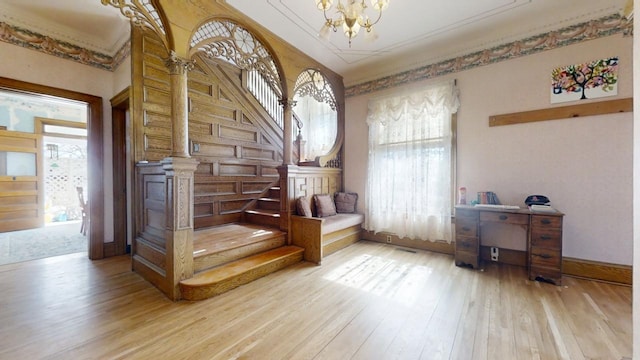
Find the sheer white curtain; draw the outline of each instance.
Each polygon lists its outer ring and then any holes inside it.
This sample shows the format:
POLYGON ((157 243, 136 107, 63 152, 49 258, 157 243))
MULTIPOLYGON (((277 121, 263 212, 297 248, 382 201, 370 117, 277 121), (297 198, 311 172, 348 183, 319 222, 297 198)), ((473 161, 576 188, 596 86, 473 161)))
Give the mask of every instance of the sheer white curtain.
POLYGON ((383 231, 394 233, 401 237, 434 241, 439 240, 451 241, 451 197, 452 192, 451 155, 451 117, 457 110, 459 105, 457 91, 454 81, 436 84, 412 93, 370 100, 367 121, 369 127, 369 143, 368 176, 365 201, 366 207, 365 228, 370 231, 379 232, 383 231))

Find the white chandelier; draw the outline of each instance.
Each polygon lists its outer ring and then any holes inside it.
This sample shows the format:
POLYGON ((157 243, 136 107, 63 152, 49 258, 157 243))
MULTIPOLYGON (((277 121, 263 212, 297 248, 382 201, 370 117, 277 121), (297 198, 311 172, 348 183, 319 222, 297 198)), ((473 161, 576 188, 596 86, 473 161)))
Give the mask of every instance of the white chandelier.
POLYGON ((390 0, 370 0, 373 9, 378 12, 374 22, 364 11, 369 7, 365 4, 365 0, 346 0, 346 5, 343 5, 342 1, 338 0, 335 17, 328 17, 327 12, 332 6, 334 0, 315 0, 317 8, 323 11, 325 19, 325 23, 320 31, 319 37, 328 40, 331 30, 336 33, 338 27, 342 27, 345 35, 348 39, 350 48, 353 37, 356 37, 361 28, 365 28, 368 36, 373 40, 377 37, 373 31, 373 26, 378 23, 382 15, 382 11, 387 8, 390 0))

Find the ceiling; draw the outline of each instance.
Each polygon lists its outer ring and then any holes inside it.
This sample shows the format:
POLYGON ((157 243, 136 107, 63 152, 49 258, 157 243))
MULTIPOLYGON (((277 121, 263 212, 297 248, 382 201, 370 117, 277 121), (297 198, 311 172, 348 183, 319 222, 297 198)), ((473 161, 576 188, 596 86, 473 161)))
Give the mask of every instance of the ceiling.
MULTIPOLYGON (((370 42, 363 36, 364 30, 354 40, 350 48, 346 37, 339 32, 332 35, 328 42, 320 39, 317 35, 324 22, 323 13, 316 8, 314 0, 227 0, 228 4, 236 8, 294 46, 343 76, 347 86, 391 74, 532 36, 622 11, 627 0, 412 0, 391 0, 379 23, 373 27, 379 38, 370 42)), ((103 6, 99 0, 1 0, 0 5, 0 21, 109 55, 114 55, 129 38, 129 25, 117 8, 103 6)), ((336 14, 332 8, 328 14, 336 14)))

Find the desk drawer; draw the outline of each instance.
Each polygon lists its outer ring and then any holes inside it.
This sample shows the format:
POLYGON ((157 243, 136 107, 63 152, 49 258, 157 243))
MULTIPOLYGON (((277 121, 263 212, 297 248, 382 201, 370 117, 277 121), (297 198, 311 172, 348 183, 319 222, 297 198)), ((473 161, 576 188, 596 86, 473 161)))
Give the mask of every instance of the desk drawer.
POLYGON ((530 266, 534 267, 538 267, 538 266, 555 268, 559 269, 561 264, 561 251, 556 249, 550 249, 535 247, 532 246, 530 249, 530 266))
POLYGON ((478 253, 478 238, 474 237, 470 237, 458 236, 456 238, 456 251, 465 251, 474 253, 478 253))
POLYGON ((492 222, 512 224, 521 225, 529 225, 529 215, 523 214, 484 211, 480 213, 480 222, 492 222))
POLYGON ((456 251, 455 256, 455 265, 460 266, 465 265, 470 266, 475 269, 479 269, 480 259, 478 253, 474 253, 463 251, 456 251))
POLYGON ((455 213, 456 221, 461 218, 473 220, 477 220, 478 218, 478 211, 474 210, 466 209, 462 209, 456 208, 455 213))
POLYGON ((553 228, 555 229, 562 228, 562 217, 556 216, 532 215, 531 220, 531 224, 533 228, 553 228))
POLYGON ((477 221, 465 218, 457 218, 455 228, 456 236, 462 236, 477 237, 477 221))
POLYGON ((549 229, 531 228, 531 246, 545 248, 558 249, 558 250, 562 248, 562 242, 561 231, 558 229, 549 229))
POLYGON ((531 266, 529 269, 529 279, 533 281, 537 280, 539 278, 549 282, 553 282, 556 285, 561 285, 562 275, 561 270, 558 268, 555 269, 543 267, 531 266))

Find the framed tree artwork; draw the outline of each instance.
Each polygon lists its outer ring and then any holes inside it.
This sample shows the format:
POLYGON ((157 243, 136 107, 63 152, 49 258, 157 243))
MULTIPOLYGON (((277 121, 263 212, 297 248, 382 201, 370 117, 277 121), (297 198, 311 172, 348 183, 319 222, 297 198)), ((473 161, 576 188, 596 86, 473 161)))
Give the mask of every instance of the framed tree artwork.
POLYGON ((551 95, 551 103, 556 103, 596 98, 617 95, 618 65, 618 57, 611 57, 604 59, 596 60, 589 63, 570 65, 554 69, 552 72, 551 95))

